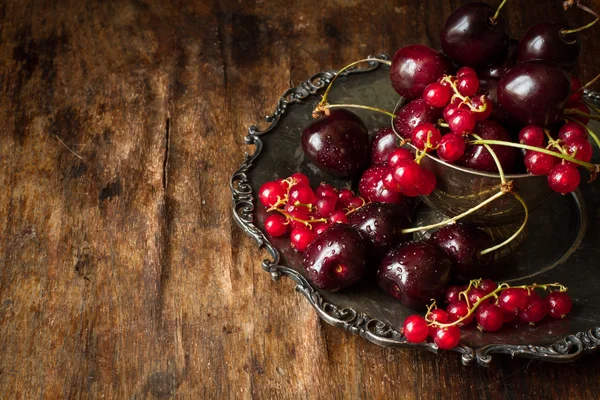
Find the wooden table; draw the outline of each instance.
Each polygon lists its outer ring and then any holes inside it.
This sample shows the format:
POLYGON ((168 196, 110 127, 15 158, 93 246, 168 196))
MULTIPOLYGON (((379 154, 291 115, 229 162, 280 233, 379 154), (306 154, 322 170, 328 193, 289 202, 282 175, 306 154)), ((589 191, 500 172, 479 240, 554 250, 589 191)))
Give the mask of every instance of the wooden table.
MULTIPOLYGON (((315 72, 343 65, 350 61, 412 43, 439 46, 438 32, 446 16, 463 1, 199 1, 124 0, 120 1, 55 1, 5 0, 0 3, 0 345, 0 398, 134 398, 157 397, 203 398, 545 398, 598 398, 600 366, 595 355, 564 366, 497 357, 490 368, 462 367, 458 355, 384 349, 321 322, 305 300, 293 292, 290 280, 276 283, 259 268, 263 255, 232 221, 228 177, 243 159, 245 129, 271 111, 280 94, 315 72)), ((564 14, 559 0, 539 2, 511 0, 503 11, 516 37, 538 20, 566 20, 576 27, 590 19, 577 9, 564 14)), ((585 81, 599 72, 600 27, 580 34, 585 47, 581 71, 585 81)), ((592 8, 600 9, 600 0, 588 0, 592 8)))

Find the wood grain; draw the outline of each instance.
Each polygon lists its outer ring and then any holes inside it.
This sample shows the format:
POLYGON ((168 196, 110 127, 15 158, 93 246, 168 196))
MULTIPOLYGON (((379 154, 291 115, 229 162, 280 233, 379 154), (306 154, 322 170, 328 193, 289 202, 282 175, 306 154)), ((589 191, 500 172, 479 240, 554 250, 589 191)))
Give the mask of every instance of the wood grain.
MULTIPOLYGON (((456 354, 434 354, 384 349, 322 323, 305 300, 293 292, 291 282, 274 283, 259 267, 263 256, 235 225, 231 216, 228 177, 242 160, 244 131, 271 110, 281 93, 317 71, 340 66, 352 60, 412 43, 439 46, 438 31, 446 15, 464 1, 247 1, 124 0, 119 2, 6 0, 0 3, 0 328, 0 398, 8 398, 382 398, 598 398, 600 366, 595 355, 567 365, 553 365, 498 357, 490 368, 462 367, 456 354)), ((560 1, 511 0, 504 11, 517 38, 533 22, 548 18, 577 25, 589 19, 578 11, 561 12, 560 1)), ((598 73, 598 29, 581 34, 585 47, 581 71, 585 80, 598 73)), ((590 6, 600 10, 600 0, 589 1, 590 6)))

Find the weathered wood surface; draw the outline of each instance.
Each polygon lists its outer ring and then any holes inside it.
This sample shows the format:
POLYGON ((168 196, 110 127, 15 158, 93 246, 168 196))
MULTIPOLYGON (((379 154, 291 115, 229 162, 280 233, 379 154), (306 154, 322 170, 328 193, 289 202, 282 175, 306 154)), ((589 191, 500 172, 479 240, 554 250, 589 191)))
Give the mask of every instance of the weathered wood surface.
MULTIPOLYGON (((0 398, 251 398, 598 398, 600 366, 595 355, 564 366, 498 357, 490 368, 462 367, 457 354, 432 355, 418 352, 384 349, 322 323, 305 300, 293 292, 291 282, 274 283, 260 268, 261 254, 231 220, 228 178, 242 159, 244 130, 271 111, 281 92, 316 72, 410 43, 439 44, 438 31, 446 15, 462 1, 202 1, 125 0, 121 1, 55 1, 7 0, 0 2, 0 323, 0 398)), ((510 0, 504 12, 516 37, 537 19, 567 20, 575 25, 588 20, 580 11, 561 12, 560 1, 510 0)), ((600 36, 597 29, 584 33, 583 77, 589 78, 599 72, 600 36)), ((600 0, 589 1, 598 10, 600 0)))

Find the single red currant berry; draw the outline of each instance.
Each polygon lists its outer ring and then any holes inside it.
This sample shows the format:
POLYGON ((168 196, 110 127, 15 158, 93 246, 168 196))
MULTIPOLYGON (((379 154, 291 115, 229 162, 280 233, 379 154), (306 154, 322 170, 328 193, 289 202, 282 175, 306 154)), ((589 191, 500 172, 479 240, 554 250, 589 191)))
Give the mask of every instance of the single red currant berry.
POLYGON ((498 286, 497 283, 490 279, 482 279, 478 286, 482 291, 488 294, 495 290, 498 286))
POLYGON ((413 160, 414 156, 408 149, 404 148, 397 148, 391 153, 390 154, 388 160, 388 165, 390 168, 394 168, 400 161, 405 160, 413 160))
MULTIPOLYGON (((466 303, 467 302, 462 301, 458 301, 450 304, 447 306, 446 310, 450 322, 455 322, 469 314, 469 308, 466 303)), ((474 317, 473 313, 470 316, 457 325, 460 326, 466 326, 470 324, 474 317)))
POLYGON ((583 94, 583 90, 579 90, 582 86, 582 84, 579 78, 574 76, 571 76, 571 94, 568 99, 567 104, 570 104, 575 103, 581 100, 583 94))
POLYGON ((301 173, 295 173, 290 176, 290 177, 292 181, 292 186, 297 185, 306 186, 310 186, 310 184, 309 180, 307 176, 301 173))
POLYGON ((433 148, 437 146, 441 138, 441 133, 436 127, 436 126, 430 123, 421 123, 415 127, 412 133, 412 142, 418 149, 428 151, 433 148))
POLYGON ((291 217, 290 224, 292 228, 305 227, 305 223, 300 221, 306 221, 310 219, 309 211, 307 207, 303 206, 295 206, 289 202, 285 208, 285 212, 291 217))
POLYGON ((454 104, 449 104, 447 105, 446 105, 443 111, 443 117, 445 121, 449 121, 450 119, 459 108, 454 104))
POLYGON ((315 234, 315 235, 319 235, 329 227, 330 225, 326 223, 322 222, 317 222, 312 224, 313 229, 312 229, 315 234))
POLYGON ((448 304, 454 303, 459 301, 459 293, 464 290, 463 289, 462 287, 458 286, 451 286, 446 289, 445 294, 445 302, 448 304))
POLYGON ((448 350, 452 349, 458 345, 460 341, 460 329, 456 326, 451 326, 438 329, 434 338, 434 343, 441 349, 448 350))
POLYGON ((568 164, 559 164, 554 166, 548 175, 548 184, 551 189, 562 194, 570 193, 578 188, 580 181, 580 176, 579 172, 575 166, 568 164))
POLYGON ((385 173, 383 180, 384 186, 391 191, 396 193, 400 193, 402 190, 401 186, 399 184, 394 178, 393 170, 391 169, 385 173))
POLYGON ((592 146, 587 139, 581 138, 576 138, 566 142, 565 147, 569 155, 581 161, 588 162, 591 160, 593 152, 592 146))
POLYGON ((464 155, 465 149, 466 147, 464 139, 462 135, 450 133, 443 136, 440 141, 437 151, 437 155, 443 160, 449 162, 453 162, 457 160, 464 155))
POLYGON ((475 126, 476 121, 471 112, 467 110, 458 109, 447 122, 448 122, 450 128, 453 132, 458 134, 462 134, 466 132, 472 131, 475 126))
POLYGON ((342 210, 335 210, 329 217, 329 221, 331 224, 340 223, 347 223, 347 218, 345 214, 342 210))
POLYGON ((476 312, 476 319, 480 328, 486 331, 495 332, 501 328, 504 322, 504 312, 496 304, 487 303, 479 306, 476 312))
POLYGON ((459 78, 467 76, 475 76, 476 78, 476 72, 473 68, 465 66, 466 67, 462 67, 457 71, 457 75, 455 75, 459 78))
MULTIPOLYGON (((416 188, 420 182, 422 175, 421 169, 419 165, 413 160, 401 160, 398 164, 393 171, 394 178, 401 187, 403 192, 407 195, 412 194, 412 190, 416 188)), ((418 191, 415 195, 418 195, 418 191)))
POLYGON ((519 133, 519 143, 524 144, 531 146, 540 147, 543 145, 545 136, 543 129, 534 125, 530 125, 523 128, 519 133))
POLYGON ((536 294, 535 292, 531 291, 527 297, 528 302, 526 307, 522 309, 519 313, 519 318, 523 321, 528 323, 533 324, 542 320, 546 316, 547 312, 547 305, 546 301, 536 294))
POLYGON ((326 183, 321 183, 317 188, 315 191, 315 196, 318 198, 334 198, 337 202, 338 196, 337 190, 331 185, 326 183))
POLYGON ((411 315, 404 320, 403 329, 404 335, 409 342, 414 343, 419 343, 425 341, 428 335, 428 328, 426 320, 422 317, 418 315, 411 315))
POLYGON ((476 93, 479 88, 479 81, 475 75, 466 75, 459 78, 457 82, 457 87, 459 92, 464 96, 472 96, 476 93))
POLYGON ((294 204, 299 203, 308 205, 314 203, 316 199, 315 195, 312 189, 308 186, 299 185, 295 185, 290 189, 289 196, 289 202, 294 204))
POLYGON ((283 190, 287 193, 288 189, 290 188, 290 184, 289 181, 285 180, 281 178, 279 179, 277 179, 276 182, 282 186, 283 190))
MULTIPOLYGON (((482 298, 486 296, 488 293, 481 289, 476 287, 472 287, 467 294, 470 306, 471 305, 472 306, 476 303, 482 298)), ((490 299, 488 299, 488 300, 484 302, 490 302, 490 299)))
POLYGON ((434 174, 430 170, 421 169, 421 179, 419 183, 416 187, 418 194, 426 196, 432 193, 435 189, 437 184, 437 180, 434 174))
POLYGON ((266 232, 273 237, 280 237, 285 235, 288 231, 288 227, 286 218, 279 214, 273 214, 266 218, 264 225, 266 232))
POLYGON ((278 182, 272 181, 264 184, 260 187, 259 192, 259 199, 262 204, 267 208, 271 207, 275 204, 281 199, 284 199, 286 194, 282 186, 278 182))
POLYGON ((355 196, 348 201, 348 208, 355 209, 359 208, 364 205, 364 200, 363 202, 362 198, 355 196))
POLYGON ((341 189, 338 194, 338 205, 341 207, 347 207, 349 201, 354 197, 354 193, 351 190, 347 189, 341 189))
MULTIPOLYGON (((440 324, 444 324, 448 322, 448 314, 442 309, 437 308, 432 310, 431 311, 427 316, 430 321, 434 321, 440 323, 440 324)), ((429 336, 434 337, 436 332, 439 327, 430 324, 429 329, 429 336)))
POLYGON ((524 163, 527 169, 531 174, 536 175, 547 175, 554 166, 556 164, 557 158, 553 156, 547 154, 534 151, 527 151, 524 158, 524 163))
POLYGON ((511 313, 515 313, 525 308, 527 304, 527 290, 522 288, 508 288, 500 293, 498 297, 497 304, 506 312, 511 313))
POLYGON ((450 99, 451 95, 450 89, 438 82, 430 83, 424 90, 423 95, 424 102, 431 106, 439 108, 443 107, 447 104, 450 99))
POLYGON ((305 251, 308 246, 314 239, 316 235, 313 231, 306 227, 297 227, 292 230, 290 235, 290 239, 291 245, 294 249, 300 252, 305 251))
POLYGON ((551 317, 556 318, 563 318, 571 311, 572 307, 572 301, 569 295, 565 292, 551 292, 546 298, 547 303, 548 307, 548 313, 551 317))
POLYGON ((558 138, 564 142, 567 142, 574 139, 579 138, 587 139, 588 133, 586 129, 580 124, 576 122, 566 122, 560 129, 558 133, 558 138))
POLYGON ((476 109, 472 111, 476 121, 486 120, 491 114, 493 109, 493 105, 490 99, 486 95, 474 97, 471 101, 472 105, 476 107, 476 109))
MULTIPOLYGON (((578 101, 569 105, 569 108, 572 109, 576 110, 584 114, 590 114, 590 110, 582 101, 578 101)), ((585 125, 589 124, 589 117, 582 115, 576 114, 571 115, 571 117, 585 125)))
POLYGON ((316 200, 315 206, 317 217, 325 218, 329 216, 336 210, 337 198, 326 197, 322 197, 316 200))

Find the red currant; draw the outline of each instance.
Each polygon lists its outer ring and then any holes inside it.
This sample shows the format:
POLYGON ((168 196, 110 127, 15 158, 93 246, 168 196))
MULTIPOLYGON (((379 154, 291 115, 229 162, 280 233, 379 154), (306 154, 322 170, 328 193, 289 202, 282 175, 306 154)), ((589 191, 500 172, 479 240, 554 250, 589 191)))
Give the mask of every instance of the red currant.
POLYGON ((565 292, 551 292, 546 298, 547 303, 548 307, 548 315, 554 318, 563 318, 571 311, 572 307, 572 301, 569 295, 565 292))
POLYGON ((404 160, 399 162, 397 166, 394 168, 393 173, 394 178, 401 188, 403 193, 409 196, 413 197, 419 194, 417 192, 412 196, 413 191, 419 184, 422 176, 421 167, 413 160, 404 160))
POLYGON ((583 94, 583 90, 579 90, 582 86, 580 79, 574 76, 571 76, 571 95, 569 96, 567 104, 570 104, 575 103, 581 100, 583 94))
POLYGON ((421 123, 415 127, 412 133, 412 142, 418 149, 428 151, 432 148, 435 148, 438 144, 441 138, 441 133, 436 127, 436 126, 430 123, 421 123))
POLYGON ((527 304, 527 290, 522 288, 508 288, 500 293, 498 297, 497 304, 506 312, 511 313, 515 313, 525 308, 527 304))
MULTIPOLYGON (((442 309, 437 308, 432 310, 431 311, 427 316, 429 320, 437 322, 441 324, 444 324, 448 322, 448 314, 442 309)), ((435 326, 431 325, 429 327, 429 336, 434 337, 436 332, 439 328, 435 326)))
POLYGON ((306 227, 298 227, 293 229, 290 235, 290 241, 293 248, 300 252, 304 252, 308 246, 314 239, 316 235, 313 231, 306 227))
POLYGON ((493 332, 499 330, 502 326, 504 322, 504 314, 503 310, 496 305, 491 303, 487 303, 479 306, 476 312, 476 319, 480 328, 486 331, 493 332))
POLYGON ((445 302, 448 304, 454 303, 460 300, 459 297, 459 293, 464 290, 463 289, 462 287, 458 286, 451 286, 446 289, 445 296, 445 302))
POLYGON ((456 76, 459 78, 466 76, 476 76, 476 72, 473 68, 465 66, 459 69, 456 76))
POLYGON ((493 291, 498 287, 497 283, 490 279, 482 279, 478 286, 481 290, 487 294, 491 293, 493 291))
POLYGON ((460 341, 460 329, 456 326, 450 326, 446 327, 437 329, 434 339, 434 343, 441 349, 448 350, 452 349, 458 345, 460 341))
POLYGON ((560 129, 558 133, 558 138, 564 142, 567 142, 576 138, 580 138, 587 139, 588 133, 586 129, 580 124, 576 122, 566 122, 560 129))
MULTIPOLYGON (((470 306, 471 305, 472 306, 476 303, 482 298, 486 296, 488 293, 481 289, 476 287, 472 288, 471 288, 467 294, 470 306)), ((490 301, 489 298, 486 302, 485 300, 486 303, 490 301)))
POLYGON ((310 184, 309 180, 307 176, 301 173, 295 173, 290 176, 290 177, 292 181, 292 186, 297 185, 306 186, 310 186, 310 184))
MULTIPOLYGON (((446 309, 450 322, 454 322, 466 316, 469 312, 469 308, 465 301, 459 301, 449 304, 446 309)), ((457 325, 462 326, 469 325, 472 321, 475 315, 471 315, 460 323, 457 325)))
POLYGON ((458 79, 457 84, 458 91, 464 96, 472 96, 476 93, 479 88, 479 81, 475 75, 464 75, 458 79))
POLYGON ((315 235, 319 235, 329 227, 330 225, 326 223, 322 222, 317 222, 312 224, 312 229, 315 234, 315 235))
POLYGON ((400 161, 405 160, 413 160, 414 156, 408 149, 404 148, 397 148, 391 153, 390 154, 388 160, 388 166, 392 168, 394 168, 400 161))
POLYGON ((588 162, 591 160, 593 152, 592 146, 587 139, 581 138, 576 138, 570 140, 565 143, 565 147, 569 155, 581 161, 588 162))
POLYGON ((384 181, 385 177, 389 174, 390 168, 381 166, 372 166, 365 171, 360 179, 358 184, 360 195, 369 202, 380 202, 394 204, 401 204, 403 201, 402 193, 391 191, 384 181))
POLYGON ((524 163, 527 169, 531 174, 536 175, 547 175, 554 166, 556 164, 557 158, 553 156, 547 154, 534 151, 527 151, 524 158, 524 163))
POLYGON ((354 193, 351 190, 347 189, 341 189, 338 194, 338 205, 341 207, 347 207, 349 201, 354 197, 354 193))
POLYGON ((289 201, 294 204, 299 203, 308 205, 314 203, 316 199, 315 195, 312 189, 308 186, 298 185, 293 185, 289 192, 289 201))
POLYGON ((472 111, 476 121, 486 120, 491 114, 493 109, 493 105, 491 101, 487 96, 483 95, 484 96, 480 96, 474 97, 471 101, 472 105, 478 109, 472 111))
POLYGON ((427 321, 422 317, 418 315, 411 315, 404 320, 403 329, 404 335, 409 342, 414 343, 419 343, 425 341, 428 335, 428 328, 427 321))
POLYGON ((471 112, 471 111, 461 109, 457 109, 454 113, 451 118, 447 121, 451 130, 455 133, 460 134, 467 132, 472 131, 475 126, 476 121, 471 112))
POLYGON ((519 142, 526 145, 538 147, 542 146, 544 142, 545 135, 543 129, 534 125, 530 125, 523 128, 519 133, 519 142))
POLYGON ((315 206, 317 217, 325 218, 329 216, 336 210, 337 198, 326 197, 322 197, 316 200, 315 206))
POLYGON ((519 312, 519 317, 522 321, 527 322, 531 324, 541 321, 545 317, 547 313, 547 306, 546 301, 539 296, 532 290, 527 297, 527 306, 519 312))
POLYGON ((335 210, 329 217, 329 221, 331 224, 340 223, 347 223, 347 218, 345 214, 342 210, 335 210))
POLYGON ((267 208, 271 207, 278 202, 278 200, 285 198, 286 193, 282 185, 275 181, 271 181, 264 184, 260 187, 259 192, 259 199, 262 204, 267 208))
POLYGON ((443 160, 449 162, 453 162, 457 160, 464 155, 465 149, 466 147, 464 139, 462 135, 450 133, 443 136, 440 141, 439 146, 437 150, 437 155, 443 160))
POLYGON ((447 105, 446 105, 443 111, 443 117, 445 121, 449 121, 450 119, 459 108, 454 104, 449 104, 447 105))
POLYGON ((554 166, 548 175, 548 183, 550 188, 555 191, 563 194, 570 193, 578 188, 580 181, 580 176, 579 172, 575 166, 570 164, 559 164, 554 166))
POLYGON ((306 224, 297 220, 306 221, 310 219, 309 211, 307 207, 303 206, 295 206, 289 202, 285 208, 285 212, 293 219, 289 222, 292 228, 305 227, 306 224))
POLYGON ((449 101, 451 96, 451 92, 449 88, 437 82, 435 82, 430 84, 424 89, 423 94, 423 98, 425 102, 430 106, 440 108, 445 106, 449 101))
POLYGON ((432 193, 435 189, 437 184, 437 180, 434 174, 430 170, 421 169, 421 179, 419 183, 416 187, 418 194, 426 196, 432 193))
POLYGON ((348 208, 352 209, 356 209, 361 207, 362 205, 363 207, 364 201, 359 197, 355 196, 348 201, 348 208))
POLYGON ((280 237, 285 235, 288 231, 288 227, 286 218, 279 214, 273 214, 266 218, 264 225, 266 232, 273 237, 280 237))
POLYGON ((321 183, 317 188, 315 191, 315 196, 318 198, 334 198, 337 202, 338 196, 337 190, 331 185, 326 183, 321 183))
POLYGON ((391 168, 389 171, 385 173, 383 180, 385 187, 391 191, 397 193, 401 193, 402 189, 398 182, 394 179, 393 171, 391 168))

